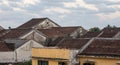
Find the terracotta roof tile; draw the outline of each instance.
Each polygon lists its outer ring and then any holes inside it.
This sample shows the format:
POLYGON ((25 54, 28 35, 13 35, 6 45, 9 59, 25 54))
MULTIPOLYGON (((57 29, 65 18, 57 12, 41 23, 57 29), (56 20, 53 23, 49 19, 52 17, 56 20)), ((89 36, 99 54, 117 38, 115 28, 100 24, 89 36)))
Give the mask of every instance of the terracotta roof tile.
POLYGON ((53 27, 49 29, 38 29, 38 30, 49 37, 65 37, 65 36, 70 34, 79 28, 77 27, 53 27))
POLYGON ((4 35, 0 37, 0 39, 15 38, 18 38, 23 35, 31 31, 31 29, 12 29, 4 35))
POLYGON ((79 26, 75 26, 77 27, 53 27, 51 28, 59 31, 65 34, 68 34, 73 32, 79 28, 81 27, 79 26))
POLYGON ((63 37, 58 37, 58 38, 54 40, 50 43, 49 42, 48 46, 55 46, 61 41, 65 38, 63 37))
POLYGON ((110 38, 114 37, 118 32, 113 32, 115 31, 111 32, 107 32, 105 31, 98 37, 110 38))
POLYGON ((102 31, 104 32, 98 37, 110 38, 114 37, 120 30, 120 28, 104 28, 102 31))
POLYGON ((14 51, 8 47, 7 44, 7 43, 0 41, 0 51, 14 51))
POLYGON ((89 38, 96 37, 102 32, 88 32, 82 36, 80 37, 83 38, 89 38))
POLYGON ((89 40, 90 39, 84 39, 80 38, 82 39, 65 39, 58 44, 57 47, 62 48, 77 49, 79 49, 86 44, 89 40))
POLYGON ((11 30, 3 29, 5 30, 1 30, 0 33, 0 37, 4 35, 11 30))
POLYGON ((31 28, 36 25, 37 25, 47 19, 45 18, 35 18, 33 19, 32 19, 29 21, 25 23, 18 27, 18 29, 22 29, 31 28))
POLYGON ((82 53, 79 55, 91 55, 104 56, 120 56, 120 40, 117 40, 113 39, 115 40, 103 39, 95 39, 82 53))
POLYGON ((53 29, 37 29, 44 34, 49 37, 54 37, 63 36, 65 35, 61 32, 57 30, 53 29))

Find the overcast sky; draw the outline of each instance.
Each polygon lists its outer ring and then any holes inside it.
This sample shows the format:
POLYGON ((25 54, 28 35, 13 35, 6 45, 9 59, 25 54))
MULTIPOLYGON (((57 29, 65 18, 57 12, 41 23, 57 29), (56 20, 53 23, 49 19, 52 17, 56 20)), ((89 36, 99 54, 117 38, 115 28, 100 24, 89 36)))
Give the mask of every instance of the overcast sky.
POLYGON ((113 25, 119 26, 120 28, 120 0, 0 0, 0 25, 4 27, 4 28, 8 28, 10 25, 13 28, 18 26, 26 22, 32 18, 36 18, 47 17, 54 21, 62 26, 82 26, 87 29, 93 27, 98 27, 102 28, 108 25, 108 24, 113 25))

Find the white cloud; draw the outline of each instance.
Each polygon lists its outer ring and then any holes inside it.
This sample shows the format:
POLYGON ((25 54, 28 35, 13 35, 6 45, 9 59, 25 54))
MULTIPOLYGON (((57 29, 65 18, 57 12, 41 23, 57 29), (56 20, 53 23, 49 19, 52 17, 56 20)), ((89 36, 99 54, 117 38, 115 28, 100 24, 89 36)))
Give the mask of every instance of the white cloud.
POLYGON ((15 3, 18 5, 24 7, 26 7, 30 5, 36 5, 36 3, 40 3, 40 0, 20 0, 22 1, 15 3))
POLYGON ((106 1, 113 2, 120 2, 120 0, 108 0, 106 1))
POLYGON ((1 13, 4 11, 0 10, 0 14, 1 13))
POLYGON ((74 8, 78 7, 82 7, 90 10, 98 11, 99 9, 93 4, 86 3, 84 0, 76 0, 73 2, 65 2, 63 3, 65 7, 71 8, 75 7, 74 8))
POLYGON ((58 16, 60 19, 62 19, 66 16, 65 15, 62 15, 58 16))
POLYGON ((15 7, 14 9, 13 7, 13 11, 22 11, 20 12, 26 11, 26 10, 19 8, 15 7))
POLYGON ((64 6, 70 8, 77 8, 78 7, 75 2, 63 2, 64 6))
POLYGON ((14 11, 24 12, 27 11, 21 8, 19 8, 15 7, 17 8, 13 8, 13 12, 14 11))
POLYGON ((114 5, 110 5, 106 7, 111 8, 120 9, 120 4, 116 5, 118 4, 114 5))
POLYGON ((116 18, 120 18, 120 11, 118 11, 111 13, 108 14, 100 13, 96 15, 99 16, 101 20, 111 20, 116 18))
POLYGON ((9 6, 9 1, 7 0, 2 0, 1 4, 6 5, 4 6, 9 6))
POLYGON ((66 13, 72 13, 67 9, 66 9, 59 7, 53 7, 45 9, 45 12, 54 12, 63 14, 66 13))

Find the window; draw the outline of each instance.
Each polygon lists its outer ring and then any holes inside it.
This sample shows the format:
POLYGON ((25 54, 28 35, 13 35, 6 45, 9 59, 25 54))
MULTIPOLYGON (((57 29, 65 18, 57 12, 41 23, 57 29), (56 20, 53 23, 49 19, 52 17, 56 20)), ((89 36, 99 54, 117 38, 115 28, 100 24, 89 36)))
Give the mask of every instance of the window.
POLYGON ((93 63, 85 63, 82 65, 96 65, 93 63))
POLYGON ((67 63, 63 62, 59 62, 58 65, 67 65, 67 63))
POLYGON ((38 65, 48 65, 48 61, 38 61, 38 65))

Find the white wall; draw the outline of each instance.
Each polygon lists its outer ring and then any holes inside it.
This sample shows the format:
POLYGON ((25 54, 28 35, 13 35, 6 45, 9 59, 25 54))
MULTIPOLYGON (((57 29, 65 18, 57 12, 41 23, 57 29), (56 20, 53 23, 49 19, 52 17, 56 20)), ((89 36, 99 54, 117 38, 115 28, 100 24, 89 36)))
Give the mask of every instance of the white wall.
POLYGON ((10 62, 14 62, 15 60, 14 54, 15 55, 13 51, 9 52, 0 52, 0 63, 10 62))
POLYGON ((32 53, 31 51, 32 47, 43 47, 43 46, 36 42, 32 40, 31 40, 27 42, 23 45, 17 49, 16 48, 17 56, 17 61, 20 62, 29 61, 31 59, 32 53))
POLYGON ((15 60, 17 59, 17 62, 21 62, 29 61, 30 60, 32 55, 32 50, 31 52, 32 47, 44 47, 42 45, 32 40, 31 40, 27 42, 20 47, 14 51, 8 52, 9 51, 4 52, 0 52, 0 63, 9 63, 14 62, 12 63, 16 62, 15 60))

